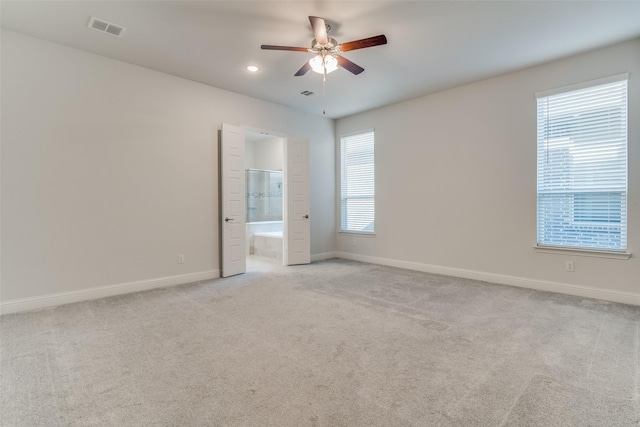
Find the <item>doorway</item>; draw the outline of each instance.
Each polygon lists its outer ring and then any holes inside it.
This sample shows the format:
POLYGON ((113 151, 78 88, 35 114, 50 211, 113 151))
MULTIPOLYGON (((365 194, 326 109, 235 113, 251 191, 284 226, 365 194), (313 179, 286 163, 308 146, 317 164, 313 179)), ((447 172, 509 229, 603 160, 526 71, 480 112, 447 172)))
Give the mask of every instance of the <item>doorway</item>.
POLYGON ((282 260, 278 262, 278 253, 271 257, 276 259, 273 265, 310 264, 310 247, 309 142, 308 138, 290 137, 270 132, 224 124, 220 133, 219 156, 220 185, 219 190, 220 264, 221 276, 226 277, 247 272, 247 255, 251 255, 251 242, 247 242, 247 218, 251 222, 270 223, 274 234, 259 236, 270 238, 279 237, 277 228, 282 228, 280 242, 263 242, 267 248, 281 248, 282 260), (278 163, 266 164, 267 169, 249 168, 257 163, 246 163, 247 156, 245 152, 247 134, 251 144, 262 144, 253 146, 254 151, 248 155, 262 159, 269 157, 276 163, 279 151, 281 175, 277 174, 278 163), (275 145, 282 148, 266 153, 261 153, 269 140, 275 145), (258 184, 256 189, 247 191, 247 174, 258 184), (256 203, 249 205, 254 214, 247 213, 247 196, 257 197, 256 203), (276 217, 277 211, 281 211, 281 219, 276 217), (258 209, 263 209, 262 216, 258 216, 258 209), (280 196, 281 201, 280 209, 277 201, 280 196), (256 173, 254 178, 254 172, 265 172, 261 175, 256 173), (277 139, 266 138, 275 135, 277 139), (262 203, 266 206, 259 206, 258 202, 262 203))
POLYGON ((283 265, 285 246, 283 240, 284 228, 283 224, 284 204, 284 138, 264 132, 245 129, 245 164, 246 216, 245 253, 247 257, 247 271, 267 269, 269 265, 283 265))

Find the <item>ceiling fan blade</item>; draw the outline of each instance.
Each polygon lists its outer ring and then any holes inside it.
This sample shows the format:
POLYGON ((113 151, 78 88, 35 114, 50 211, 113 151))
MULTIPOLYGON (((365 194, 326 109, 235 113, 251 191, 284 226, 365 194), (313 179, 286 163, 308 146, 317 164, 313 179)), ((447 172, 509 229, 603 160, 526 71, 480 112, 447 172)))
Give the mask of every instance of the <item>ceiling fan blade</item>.
POLYGON ((381 45, 387 44, 387 40, 385 35, 380 35, 376 36, 358 40, 349 42, 341 44, 339 46, 340 51, 344 52, 348 51, 376 46, 381 45))
POLYGON ((355 75, 357 75, 364 71, 364 68, 361 67, 349 60, 339 55, 335 55, 336 58, 339 66, 349 71, 355 75))
POLYGON ((298 47, 281 46, 269 45, 261 45, 261 49, 268 50, 276 50, 293 51, 304 52, 308 52, 309 50, 308 48, 298 47))
POLYGON ((308 61, 296 72, 297 73, 293 76, 301 76, 307 73, 311 68, 311 67, 308 61))
POLYGON ((308 16, 313 30, 315 40, 320 44, 324 45, 328 43, 328 37, 327 33, 326 24, 323 18, 312 16, 308 16))

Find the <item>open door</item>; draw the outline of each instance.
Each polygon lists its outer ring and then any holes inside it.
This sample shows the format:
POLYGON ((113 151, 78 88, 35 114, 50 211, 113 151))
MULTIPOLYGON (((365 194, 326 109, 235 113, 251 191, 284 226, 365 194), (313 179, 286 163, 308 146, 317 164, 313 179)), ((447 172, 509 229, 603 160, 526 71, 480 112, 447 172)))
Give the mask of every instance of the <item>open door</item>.
POLYGON ((244 153, 245 146, 244 137, 244 131, 239 127, 223 124, 221 136, 220 159, 220 184, 221 258, 221 277, 227 277, 246 272, 245 237, 245 213, 246 209, 245 190, 244 153))
POLYGON ((286 165, 285 172, 286 178, 284 229, 284 265, 310 264, 310 243, 309 160, 309 140, 304 138, 287 138, 285 145, 285 159, 286 165))

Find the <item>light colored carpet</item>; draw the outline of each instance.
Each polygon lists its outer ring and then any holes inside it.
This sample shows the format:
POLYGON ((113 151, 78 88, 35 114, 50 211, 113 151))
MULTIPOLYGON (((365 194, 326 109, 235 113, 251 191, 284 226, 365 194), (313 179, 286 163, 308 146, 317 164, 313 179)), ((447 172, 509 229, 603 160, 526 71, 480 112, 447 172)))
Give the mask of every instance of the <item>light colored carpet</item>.
POLYGON ((638 426, 640 422, 639 375, 640 308, 611 303, 341 260, 331 260, 304 266, 260 270, 240 276, 73 304, 39 311, 1 316, 1 424, 5 426, 147 426, 532 426, 638 426))

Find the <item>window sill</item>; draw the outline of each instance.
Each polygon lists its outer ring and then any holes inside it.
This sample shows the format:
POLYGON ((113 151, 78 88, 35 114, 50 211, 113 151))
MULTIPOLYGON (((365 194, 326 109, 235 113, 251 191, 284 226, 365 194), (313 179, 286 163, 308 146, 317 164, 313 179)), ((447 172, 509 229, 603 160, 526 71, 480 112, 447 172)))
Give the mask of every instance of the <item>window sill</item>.
POLYGON ((365 237, 374 237, 376 236, 375 232, 367 232, 349 231, 339 230, 337 234, 354 235, 365 237))
POLYGON ((618 252, 599 250, 594 250, 574 248, 570 248, 551 246, 534 246, 534 250, 538 253, 561 254, 590 257, 627 260, 627 259, 631 258, 632 254, 625 252, 618 252))

